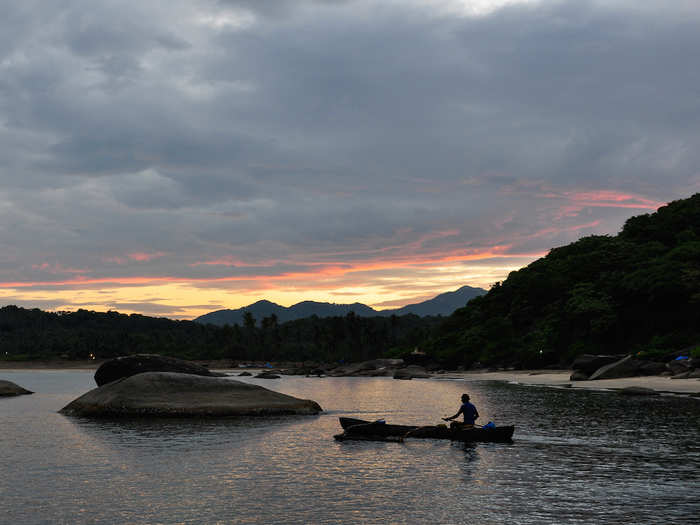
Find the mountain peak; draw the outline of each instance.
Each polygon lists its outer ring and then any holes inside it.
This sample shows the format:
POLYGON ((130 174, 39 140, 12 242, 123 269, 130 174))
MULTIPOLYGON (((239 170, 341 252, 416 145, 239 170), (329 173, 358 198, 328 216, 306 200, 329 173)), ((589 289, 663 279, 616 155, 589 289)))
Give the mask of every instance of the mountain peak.
POLYGON ((419 303, 409 305, 396 309, 378 311, 364 304, 357 302, 349 304, 343 304, 320 302, 308 300, 297 303, 289 307, 285 307, 264 299, 242 308, 218 310, 198 317, 195 321, 201 323, 208 323, 217 325, 236 324, 242 325, 244 313, 248 312, 258 321, 273 314, 277 316, 279 323, 313 316, 324 317, 331 317, 344 316, 351 312, 363 317, 401 315, 436 316, 441 315, 445 316, 462 307, 474 297, 485 294, 486 290, 463 285, 457 290, 440 294, 432 299, 419 303))
POLYGON ((264 299, 260 300, 259 300, 244 308, 263 307, 270 307, 268 306, 283 308, 282 306, 268 300, 264 299))

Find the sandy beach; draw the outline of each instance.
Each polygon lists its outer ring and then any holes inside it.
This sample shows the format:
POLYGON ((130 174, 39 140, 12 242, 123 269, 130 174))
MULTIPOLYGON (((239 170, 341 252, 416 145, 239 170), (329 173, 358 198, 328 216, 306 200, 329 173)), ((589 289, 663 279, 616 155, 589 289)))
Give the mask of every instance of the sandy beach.
POLYGON ((700 395, 700 379, 672 379, 662 376, 652 376, 597 380, 593 381, 570 381, 569 378, 572 372, 568 370, 544 370, 540 371, 532 370, 517 370, 513 371, 483 372, 469 372, 449 373, 445 376, 462 378, 466 380, 491 380, 512 382, 529 385, 569 387, 574 389, 617 390, 629 387, 641 387, 648 388, 661 392, 696 395, 700 395))

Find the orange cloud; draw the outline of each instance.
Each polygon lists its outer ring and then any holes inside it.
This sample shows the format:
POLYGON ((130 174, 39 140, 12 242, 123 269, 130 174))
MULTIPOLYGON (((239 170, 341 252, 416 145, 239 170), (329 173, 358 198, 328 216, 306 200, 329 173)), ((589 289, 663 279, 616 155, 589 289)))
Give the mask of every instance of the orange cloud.
POLYGON ((436 254, 426 254, 418 257, 410 254, 398 254, 388 258, 374 261, 354 263, 342 262, 301 264, 309 268, 305 270, 267 275, 246 275, 199 278, 168 276, 145 276, 92 278, 83 276, 70 279, 51 281, 24 281, 0 282, 0 288, 60 287, 106 285, 120 285, 127 286, 163 283, 219 283, 241 281, 260 282, 314 278, 337 277, 353 273, 405 268, 498 258, 512 258, 535 257, 541 254, 522 254, 508 253, 510 245, 504 245, 483 249, 462 249, 436 254))

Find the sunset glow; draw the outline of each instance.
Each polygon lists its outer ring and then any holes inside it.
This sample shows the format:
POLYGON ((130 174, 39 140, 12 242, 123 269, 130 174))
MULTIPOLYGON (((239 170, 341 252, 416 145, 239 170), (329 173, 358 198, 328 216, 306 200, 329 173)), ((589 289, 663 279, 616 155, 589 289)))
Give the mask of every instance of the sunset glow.
MULTIPOLYGON (((337 303, 361 302, 377 309, 392 308, 429 299, 440 293, 453 290, 465 284, 488 289, 494 282, 503 280, 510 273, 545 255, 547 251, 531 252, 518 251, 516 246, 539 239, 549 240, 563 233, 572 239, 580 233, 600 230, 601 220, 563 227, 552 226, 511 239, 509 243, 480 248, 458 247, 459 229, 423 234, 401 246, 386 246, 375 249, 303 254, 280 260, 248 261, 232 256, 187 263, 185 269, 217 268, 225 273, 217 276, 177 275, 145 275, 97 276, 99 270, 65 268, 58 263, 35 264, 32 269, 54 277, 65 276, 53 279, 0 282, 0 300, 28 304, 51 304, 52 310, 72 310, 80 308, 102 311, 115 310, 126 313, 145 313, 181 318, 193 318, 213 310, 245 306, 263 298, 287 306, 309 299, 337 303), (444 241, 434 253, 426 249, 425 244, 435 240, 444 241), (297 268, 294 272, 283 268, 297 268)), ((102 258, 104 264, 131 265, 136 272, 140 264, 171 258, 169 254, 161 252, 145 253, 134 252, 118 257, 102 258)), ((606 197, 606 202, 627 204, 627 198, 619 201, 606 197)), ((402 232, 400 236, 411 237, 411 232, 402 232)))

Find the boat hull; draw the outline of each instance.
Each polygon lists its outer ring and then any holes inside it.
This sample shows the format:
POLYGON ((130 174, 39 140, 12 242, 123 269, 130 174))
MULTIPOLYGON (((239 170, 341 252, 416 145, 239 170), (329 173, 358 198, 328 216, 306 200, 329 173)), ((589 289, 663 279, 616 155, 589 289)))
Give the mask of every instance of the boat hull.
POLYGON ((402 438, 447 439, 468 442, 511 442, 514 431, 514 426, 507 426, 488 428, 482 428, 478 427, 465 429, 452 429, 444 425, 432 426, 420 426, 396 425, 379 422, 371 422, 357 419, 340 417, 340 423, 345 432, 334 437, 339 440, 355 439, 370 440, 396 441, 388 438, 402 438))

